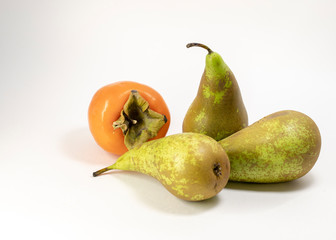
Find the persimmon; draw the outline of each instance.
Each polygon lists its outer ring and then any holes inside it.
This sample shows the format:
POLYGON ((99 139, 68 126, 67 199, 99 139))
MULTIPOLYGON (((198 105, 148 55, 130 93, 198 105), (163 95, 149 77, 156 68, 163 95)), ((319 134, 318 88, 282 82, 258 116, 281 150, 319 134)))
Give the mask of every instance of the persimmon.
POLYGON ((91 133, 97 144, 105 150, 120 156, 127 151, 147 141, 164 137, 167 133, 170 123, 170 112, 162 96, 154 89, 146 85, 130 81, 120 81, 105 86, 99 89, 94 95, 90 103, 88 111, 88 120, 91 133))

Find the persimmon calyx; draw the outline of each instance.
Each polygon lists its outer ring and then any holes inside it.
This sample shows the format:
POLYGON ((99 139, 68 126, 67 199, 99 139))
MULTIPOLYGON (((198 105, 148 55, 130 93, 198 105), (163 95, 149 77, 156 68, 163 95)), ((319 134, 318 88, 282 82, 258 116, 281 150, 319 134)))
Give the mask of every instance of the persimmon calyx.
POLYGON ((131 149, 142 144, 150 139, 155 137, 159 131, 167 121, 167 119, 165 115, 158 113, 154 111, 149 108, 149 104, 136 90, 132 90, 128 99, 124 106, 120 116, 118 120, 113 123, 114 130, 120 128, 124 136, 124 142, 127 148, 131 149))

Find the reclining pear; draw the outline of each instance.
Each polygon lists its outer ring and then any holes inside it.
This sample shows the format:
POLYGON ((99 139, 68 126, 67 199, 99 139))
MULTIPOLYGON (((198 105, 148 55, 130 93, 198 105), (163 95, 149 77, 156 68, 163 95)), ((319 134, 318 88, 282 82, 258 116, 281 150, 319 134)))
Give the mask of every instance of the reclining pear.
POLYGON ((242 182, 269 183, 285 182, 297 179, 305 175, 312 169, 318 158, 321 146, 321 138, 319 130, 317 126, 313 120, 305 114, 295 111, 286 110, 277 112, 269 115, 236 133, 220 141, 219 142, 225 150, 229 157, 231 166, 230 180, 242 182))
POLYGON ((106 171, 114 169, 136 171, 149 175, 159 180, 166 189, 178 198, 190 201, 199 201, 211 198, 220 192, 228 182, 230 170, 230 164, 227 155, 224 150, 218 142, 211 138, 202 134, 194 133, 182 133, 169 136, 159 139, 147 142, 130 150, 118 158, 116 162, 110 166, 93 173, 93 176, 97 176, 106 171))

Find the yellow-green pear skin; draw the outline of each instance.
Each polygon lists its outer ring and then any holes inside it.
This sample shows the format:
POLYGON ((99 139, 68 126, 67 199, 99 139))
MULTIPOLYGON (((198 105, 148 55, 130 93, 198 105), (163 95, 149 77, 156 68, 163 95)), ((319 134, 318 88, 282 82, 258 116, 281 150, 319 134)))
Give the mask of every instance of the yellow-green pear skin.
POLYGON ((306 115, 296 111, 287 110, 274 113, 269 115, 236 133, 220 141, 219 142, 225 150, 229 157, 231 166, 230 181, 262 183, 274 183, 290 181, 297 179, 305 175, 312 169, 318 158, 321 147, 321 138, 319 130, 314 121, 306 115))
POLYGON ((94 173, 94 177, 106 171, 114 169, 136 171, 149 175, 159 180, 166 189, 178 198, 190 201, 199 201, 211 198, 220 192, 226 185, 228 181, 230 172, 230 163, 224 150, 218 142, 211 138, 202 134, 194 133, 180 133, 144 143, 140 146, 130 150, 118 158, 115 164, 94 173))
POLYGON ((214 52, 205 45, 197 43, 190 43, 186 47, 199 46, 205 48, 209 52, 206 57, 206 63, 204 72, 202 76, 197 95, 193 101, 186 114, 183 123, 183 132, 195 132, 207 135, 218 141, 240 130, 248 125, 248 118, 247 113, 241 94, 240 89, 233 73, 223 60, 219 54, 214 52))

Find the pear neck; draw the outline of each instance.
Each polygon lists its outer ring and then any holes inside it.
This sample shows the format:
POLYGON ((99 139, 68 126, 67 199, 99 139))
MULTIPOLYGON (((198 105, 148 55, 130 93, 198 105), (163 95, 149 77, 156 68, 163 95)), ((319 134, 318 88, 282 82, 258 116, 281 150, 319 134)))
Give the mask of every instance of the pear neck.
POLYGON ((213 52, 212 54, 206 56, 206 72, 211 75, 222 76, 227 76, 229 71, 230 71, 229 67, 226 65, 221 56, 217 53, 213 52))

